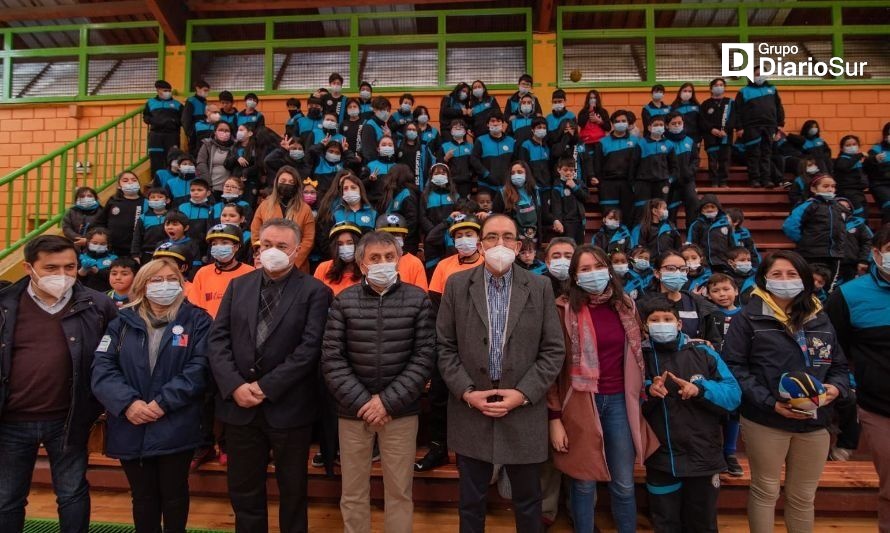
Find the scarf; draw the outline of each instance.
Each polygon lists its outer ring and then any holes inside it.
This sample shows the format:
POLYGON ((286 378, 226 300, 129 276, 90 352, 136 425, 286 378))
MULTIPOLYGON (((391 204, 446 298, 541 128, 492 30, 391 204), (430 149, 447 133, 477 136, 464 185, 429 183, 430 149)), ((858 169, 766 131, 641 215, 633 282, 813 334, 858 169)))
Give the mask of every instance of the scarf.
MULTIPOLYGON (((587 304, 576 313, 570 305, 566 305, 565 318, 565 327, 571 339, 571 364, 570 373, 572 389, 596 394, 599 376, 599 366, 595 328, 587 304)), ((625 332, 625 357, 630 351, 642 373, 644 366, 641 348, 642 336, 636 314, 635 306, 632 301, 630 306, 619 306, 616 310, 625 332)), ((612 290, 610 286, 600 295, 590 295, 590 304, 601 305, 608 302, 612 295, 612 290)))
MULTIPOLYGON (((787 329, 791 331, 790 323, 790 318, 782 307, 775 302, 772 296, 768 291, 764 290, 759 287, 755 287, 751 294, 752 296, 755 295, 760 297, 763 301, 773 312, 776 319, 787 329)), ((818 312, 822 310, 822 304, 816 296, 813 296, 816 306, 813 314, 806 319, 807 322, 814 317, 818 312)))

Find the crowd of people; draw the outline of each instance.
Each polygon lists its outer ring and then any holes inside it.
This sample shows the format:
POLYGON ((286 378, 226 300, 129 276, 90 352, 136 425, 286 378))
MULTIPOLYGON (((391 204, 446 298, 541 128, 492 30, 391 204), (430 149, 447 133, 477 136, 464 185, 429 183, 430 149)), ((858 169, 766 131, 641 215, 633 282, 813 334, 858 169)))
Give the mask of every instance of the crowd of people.
POLYGON ((39 236, 25 247, 25 277, 0 293, 0 464, 12 482, 0 484, 0 531, 20 531, 38 444, 48 452, 62 531, 86 531, 91 509, 86 475, 89 432, 104 411, 106 455, 120 459, 131 488, 136 531, 184 531, 189 509, 188 473, 214 457, 228 468, 228 487, 238 532, 267 531, 266 471, 270 460, 276 467, 282 531, 307 531, 307 469, 341 470, 341 511, 346 531, 369 531, 371 462, 382 462, 386 531, 411 531, 413 475, 458 459, 461 531, 484 531, 489 484, 513 501, 517 531, 541 531, 564 503, 576 531, 593 532, 597 482, 607 483, 618 531, 636 530, 635 466, 645 466, 649 513, 656 531, 716 530, 720 474, 744 475, 735 450, 741 433, 750 470, 748 517, 751 531, 772 532, 784 468, 785 523, 790 531, 812 531, 816 488, 826 460, 848 461, 864 435, 880 476, 879 526, 890 532, 890 416, 887 306, 890 289, 890 122, 867 153, 856 135, 843 136, 835 159, 815 120, 805 121, 799 135, 787 133, 778 89, 758 73, 730 99, 724 79, 710 81, 708 98, 699 102, 694 84, 684 83, 670 104, 660 84, 641 111, 607 111, 600 91, 589 90, 577 115, 566 107, 566 92, 554 90, 546 116, 528 74, 503 104, 479 81, 459 84, 441 100, 438 128, 410 93, 393 103, 362 81, 358 97, 346 97, 338 73, 304 101, 288 99, 289 119, 281 135, 266 125, 257 94, 248 93, 239 112, 228 90, 210 103, 208 84, 200 81, 184 104, 172 99, 172 86, 161 79, 145 108, 152 181, 144 186, 132 171, 119 174, 116 194, 102 206, 96 190, 81 186, 63 222, 63 236, 39 236), (695 183, 703 148, 712 185, 725 188, 732 164, 745 164, 750 187, 786 187, 793 207, 781 228, 797 247, 761 255, 740 208, 724 208, 718 194, 699 195, 695 183), (869 228, 866 189, 881 211, 884 227, 869 228))

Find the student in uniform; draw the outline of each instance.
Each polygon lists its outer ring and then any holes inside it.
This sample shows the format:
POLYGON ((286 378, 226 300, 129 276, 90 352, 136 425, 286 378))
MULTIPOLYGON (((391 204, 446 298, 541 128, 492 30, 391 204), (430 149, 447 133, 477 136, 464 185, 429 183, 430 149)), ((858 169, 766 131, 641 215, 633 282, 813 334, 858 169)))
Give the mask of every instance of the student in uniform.
POLYGON ((231 92, 227 91, 221 91, 218 98, 221 106, 220 113, 220 120, 229 124, 231 130, 237 128, 238 122, 237 118, 238 116, 238 111, 234 104, 234 98, 231 92))
POLYGON ((188 139, 189 150, 192 155, 196 155, 199 144, 196 133, 196 125, 200 122, 204 121, 208 118, 207 103, 207 98, 210 88, 209 84, 203 80, 199 80, 194 83, 194 94, 186 99, 182 109, 181 120, 182 127, 186 134, 188 139))
POLYGON ((486 113, 488 123, 487 128, 487 133, 482 134, 477 132, 473 143, 471 165, 478 178, 478 185, 496 191, 503 186, 508 173, 508 169, 515 157, 516 147, 514 139, 505 133, 503 115, 498 111, 486 113))
POLYGON ((421 143, 433 154, 437 152, 442 140, 439 130, 434 127, 430 122, 430 114, 429 109, 425 106, 421 105, 414 108, 413 115, 413 122, 417 125, 418 137, 421 143))
POLYGON ((663 101, 665 93, 665 87, 660 84, 655 84, 651 90, 651 101, 642 108, 641 115, 643 122, 643 129, 648 130, 651 120, 656 117, 662 117, 670 112, 670 106, 663 101))
POLYGON ((440 131, 442 132, 443 142, 451 140, 451 133, 453 129, 453 122, 457 120, 462 120, 465 134, 467 129, 469 106, 468 108, 470 88, 467 83, 459 82, 451 92, 442 98, 439 109, 440 131))
POLYGON ((399 106, 392 114, 389 120, 390 127, 394 135, 400 134, 404 126, 408 123, 413 121, 413 108, 415 103, 415 99, 413 95, 409 93, 404 93, 399 98, 399 106))
POLYGON ((556 184, 553 173, 551 161, 551 150, 546 142, 547 132, 546 120, 540 117, 536 117, 531 121, 532 135, 520 144, 516 144, 515 160, 527 163, 535 180, 536 185, 543 199, 549 200, 556 184))
POLYGON ((460 198, 467 198, 475 186, 473 175, 472 155, 475 144, 468 142, 466 134, 467 130, 466 123, 463 119, 457 119, 451 122, 451 128, 447 139, 443 137, 443 141, 436 155, 436 161, 443 163, 449 170, 449 179, 454 185, 455 190, 460 198))
POLYGON ((696 218, 689 223, 686 238, 686 242, 694 243, 701 247, 711 267, 715 271, 727 272, 727 264, 725 255, 728 250, 736 246, 735 235, 733 225, 726 215, 717 196, 712 194, 705 194, 699 202, 699 206, 696 218))
POLYGON ((576 117, 574 113, 566 108, 566 102, 567 99, 565 91, 560 88, 552 92, 551 103, 551 112, 545 118, 547 124, 548 136, 548 144, 553 144, 564 134, 569 123, 573 129, 576 123, 576 117))
POLYGON ((547 271, 547 265, 537 257, 537 244, 535 240, 528 238, 520 238, 521 246, 514 263, 518 267, 538 275, 544 275, 547 271))
MULTIPOLYGON (((534 176, 528 164, 522 161, 516 161, 510 168, 510 178, 495 197, 493 211, 510 217, 517 225, 520 237, 535 239, 542 243, 541 231, 543 222, 543 212, 534 176)), ((547 220, 548 226, 552 222, 547 220)))
POLYGON ((710 81, 710 97, 701 103, 699 116, 701 132, 703 138, 708 159, 708 167, 709 175, 712 185, 716 187, 728 187, 728 169, 730 165, 731 148, 736 120, 734 102, 731 98, 725 97, 726 82, 724 78, 716 78, 710 81))
POLYGON ((760 72, 759 66, 754 66, 754 79, 738 91, 735 101, 738 119, 736 127, 742 130, 741 142, 745 147, 745 154, 748 171, 749 185, 753 187, 761 187, 773 184, 771 173, 771 158, 773 138, 778 129, 784 126, 785 119, 784 111, 778 91, 760 72))
POLYGON ((177 259, 181 262, 180 269, 189 281, 203 264, 203 255, 201 245, 189 236, 190 222, 187 216, 179 211, 171 210, 166 215, 164 221, 164 229, 167 239, 156 248, 152 255, 152 260, 164 255, 163 251, 168 251, 177 253, 181 256, 177 259))
POLYGON ((643 246, 653 257, 669 250, 678 250, 683 242, 678 230, 668 219, 667 203, 661 199, 648 200, 642 219, 639 224, 631 230, 631 243, 632 247, 643 246))
POLYGON ((870 251, 874 234, 868 225, 867 221, 864 217, 853 214, 853 204, 848 198, 838 198, 837 203, 842 210, 842 216, 845 220, 846 236, 844 244, 844 256, 841 262, 838 283, 849 281, 860 275, 864 275, 868 272, 870 251))
POLYGON ((315 96, 310 96, 307 100, 307 111, 306 115, 297 119, 296 129, 295 134, 302 138, 304 143, 308 143, 307 139, 310 133, 317 132, 321 127, 323 119, 322 100, 315 96))
POLYGON ((344 82, 343 77, 337 72, 330 74, 328 79, 330 96, 325 102, 323 106, 324 112, 336 115, 338 123, 342 123, 345 119, 346 115, 346 105, 349 98, 342 93, 342 87, 344 82))
POLYGON ((883 125, 881 140, 871 147, 867 155, 865 166, 870 191, 874 197, 876 205, 880 210, 882 218, 881 223, 886 225, 890 220, 890 121, 883 125))
POLYGON ((532 137, 532 122, 541 115, 535 115, 534 99, 531 95, 527 94, 520 98, 518 110, 508 120, 509 125, 507 133, 514 138, 517 144, 521 146, 524 142, 532 137))
MULTIPOLYGON (((446 243, 448 239, 449 218, 457 210, 456 205, 459 199, 456 186, 451 176, 450 166, 444 163, 435 163, 430 170, 431 178, 420 197, 420 230, 424 238, 424 255, 426 269, 431 273, 441 259, 446 256, 446 243)), ((443 147, 449 146, 450 142, 446 142, 443 147)))
POLYGON ((316 220, 318 228, 316 235, 316 247, 325 259, 329 248, 328 233, 336 225, 344 222, 348 222, 358 227, 364 232, 373 231, 378 213, 371 205, 366 194, 362 180, 347 170, 342 170, 335 180, 336 186, 332 186, 325 195, 319 208, 316 220))
POLYGON ((554 184, 550 198, 550 216, 553 220, 551 224, 555 233, 569 237, 579 244, 583 244, 585 239, 586 214, 585 208, 589 193, 588 185, 578 178, 576 170, 576 163, 573 158, 565 157, 558 160, 557 165, 558 180, 554 180, 554 184))
POLYGON ((730 249, 726 253, 727 269, 725 270, 726 274, 732 278, 738 289, 739 304, 746 305, 755 286, 755 271, 752 265, 752 258, 749 251, 743 247, 735 247, 730 249))
POLYGON ((258 96, 254 93, 247 93, 244 98, 245 107, 237 113, 237 126, 250 125, 255 130, 265 126, 265 119, 263 114, 256 109, 259 102, 258 96))
POLYGON ((381 97, 375 97, 373 101, 373 116, 367 119, 362 127, 361 134, 361 155, 363 164, 366 165, 377 157, 380 140, 385 136, 393 136, 388 123, 390 116, 391 105, 388 99, 381 97))
POLYGON ((715 349, 702 342, 696 342, 681 332, 682 321, 676 308, 663 295, 648 301, 640 312, 649 339, 643 345, 646 374, 645 399, 642 404, 642 412, 661 444, 656 451, 646 459, 646 483, 655 531, 717 531, 719 473, 726 469, 721 442, 723 419, 740 406, 741 388, 715 349))
MULTIPOLYGON (((469 109, 467 116, 473 136, 477 139, 486 134, 490 133, 492 124, 490 120, 492 116, 498 116, 501 122, 504 122, 504 117, 497 99, 489 94, 485 83, 481 80, 477 80, 472 83, 470 97, 468 105, 469 109)), ((502 124, 502 132, 506 132, 506 127, 502 124)))
POLYGON ((75 190, 75 204, 69 208, 62 220, 63 235, 75 243, 78 248, 82 249, 86 243, 85 236, 101 213, 102 207, 98 200, 98 195, 95 190, 89 187, 81 186, 75 190))
POLYGON ((374 206, 379 206, 383 196, 384 183, 387 175, 397 162, 395 152, 395 143, 393 137, 385 135, 379 139, 375 156, 367 159, 361 175, 369 202, 374 206))
POLYGON ((195 162, 195 158, 188 154, 182 154, 178 160, 178 173, 170 178, 164 186, 171 200, 170 208, 174 208, 183 203, 188 201, 190 194, 190 185, 192 180, 196 178, 197 174, 197 168, 195 162))
POLYGON ((592 244, 610 254, 615 251, 620 251, 626 253, 632 248, 630 230, 622 222, 622 212, 616 207, 604 208, 601 227, 594 235, 592 239, 592 244))
POLYGON ((195 178, 190 185, 190 200, 177 206, 177 210, 185 214, 188 218, 189 237, 199 244, 200 252, 198 259, 202 260, 206 255, 206 248, 204 238, 209 228, 212 224, 212 210, 211 195, 209 184, 204 180, 200 178, 195 178))
POLYGON ((651 199, 666 199, 669 191, 671 177, 677 175, 677 163, 673 143, 664 137, 666 120, 666 114, 650 118, 647 128, 647 134, 640 138, 637 150, 639 154, 639 164, 634 188, 635 222, 639 221, 643 215, 646 203, 651 199))
POLYGON ((803 156, 809 156, 815 158, 820 167, 827 173, 833 173, 832 162, 832 156, 830 147, 820 136, 821 129, 819 123, 815 120, 809 119, 804 122, 801 128, 799 135, 787 135, 788 142, 795 146, 803 156))
POLYGON ((633 223, 634 192, 633 187, 639 162, 638 140, 628 133, 630 122, 627 110, 619 110, 610 115, 611 131, 594 146, 593 158, 594 166, 593 175, 597 178, 599 201, 603 209, 614 207, 619 208, 624 215, 629 218, 628 222, 633 223))
POLYGON ((726 214, 733 227, 734 236, 736 245, 744 247, 750 252, 752 263, 754 269, 758 268, 762 259, 761 255, 754 241, 750 230, 743 225, 745 219, 743 209, 736 207, 725 209, 726 214))
POLYGON ((253 217, 252 203, 244 200, 244 184, 240 178, 234 177, 230 177, 225 181, 221 198, 219 202, 214 203, 212 211, 211 218, 214 223, 219 223, 222 210, 226 205, 233 204, 239 205, 243 210, 245 214, 245 219, 249 224, 253 217))
POLYGON ((328 237, 330 244, 329 254, 331 259, 321 262, 314 273, 314 277, 330 288, 335 296, 347 288, 360 282, 362 275, 360 270, 355 261, 355 248, 362 236, 362 231, 358 226, 346 222, 335 225, 331 230, 328 237))
POLYGON ((86 237, 87 243, 85 249, 79 256, 78 278, 85 286, 102 293, 110 290, 109 279, 109 271, 112 263, 119 257, 109 250, 109 230, 97 226, 88 231, 86 237))
POLYGON ((322 120, 319 128, 315 128, 310 132, 305 135, 305 142, 310 146, 318 144, 326 144, 331 141, 335 141, 343 145, 347 144, 346 138, 340 133, 336 114, 332 112, 325 112, 322 116, 322 120))
POLYGON ((679 114, 682 118, 684 129, 684 133, 692 140, 694 144, 691 157, 691 165, 693 169, 697 169, 699 165, 699 151, 702 139, 701 124, 701 107, 696 95, 694 84, 690 82, 686 82, 681 85, 678 90, 675 99, 671 105, 671 111, 679 114))
POLYGON ((706 294, 706 284, 712 275, 712 271, 709 266, 703 250, 698 245, 689 243, 682 246, 679 250, 685 261, 688 269, 688 281, 684 288, 685 290, 702 295, 706 294))
MULTIPOLYGON (((417 254, 419 247, 419 220, 420 216, 419 193, 409 166, 402 164, 395 164, 383 179, 383 190, 380 202, 376 207, 380 216, 395 214, 405 220, 405 230, 400 246, 406 255, 417 254)), ((379 227, 380 217, 378 217, 377 230, 387 230, 379 227)))
POLYGON ((206 118, 196 121, 193 126, 195 131, 194 141, 189 140, 189 153, 192 157, 196 157, 200 148, 203 144, 205 139, 212 138, 215 131, 216 124, 220 122, 221 118, 220 107, 216 104, 210 103, 205 106, 206 118))
POLYGON ((130 254, 139 264, 144 264, 151 260, 153 252, 157 246, 166 240, 166 235, 164 231, 164 222, 171 202, 166 189, 155 187, 148 190, 146 209, 137 217, 130 254))
POLYGON ((105 205, 95 220, 95 225, 107 228, 111 234, 109 246, 111 251, 116 255, 122 257, 130 255, 134 232, 137 219, 145 209, 146 205, 145 199, 141 193, 141 186, 135 173, 128 171, 122 171, 117 178, 118 191, 105 205))
POLYGON ((109 269, 109 284, 111 288, 106 294, 115 304, 118 310, 129 303, 130 293, 135 275, 140 266, 130 257, 120 257, 113 261, 109 269))
POLYGON ((354 98, 348 98, 344 106, 344 118, 340 123, 338 131, 345 139, 354 152, 357 162, 361 163, 361 135, 364 125, 364 121, 361 117, 360 105, 358 100, 354 98))
POLYGON ((667 130, 665 137, 673 143, 676 162, 676 172, 671 178, 670 190, 668 194, 669 216, 672 222, 676 223, 677 216, 680 206, 684 207, 687 220, 695 213, 698 205, 696 190, 696 176, 699 158, 698 154, 699 144, 688 134, 686 118, 679 112, 679 108, 666 115, 667 130))
POLYGON ((512 122, 512 118, 521 113, 522 98, 529 97, 531 100, 531 112, 527 115, 536 116, 542 116, 542 110, 539 101, 532 91, 533 83, 533 77, 526 73, 521 75, 518 81, 518 89, 506 102, 503 110, 505 118, 508 122, 512 122))
POLYGON ((153 176, 166 165, 168 151, 179 144, 179 136, 181 124, 182 104, 172 98, 172 86, 166 80, 159 80, 154 83, 157 95, 146 102, 143 111, 143 122, 149 126, 148 141, 148 154, 150 159, 151 175, 153 176))
POLYGON ((369 81, 360 81, 358 101, 360 106, 360 116, 363 121, 365 121, 373 117, 374 113, 372 104, 373 102, 373 87, 369 81))
POLYGON ((418 188, 423 189, 428 178, 428 170, 435 161, 435 157, 428 144, 424 143, 420 138, 419 126, 412 121, 403 126, 396 152, 396 162, 408 166, 415 184, 418 188))
MULTIPOLYGON (((631 267, 623 274, 624 280, 624 290, 632 299, 637 300, 645 294, 650 289, 653 284, 654 279, 654 272, 650 264, 651 255, 648 249, 642 246, 635 246, 628 255, 629 263, 625 263, 631 267)), ((619 256, 618 251, 612 256, 619 256)))
POLYGON ((810 156, 800 159, 796 177, 789 187, 788 192, 789 200, 792 206, 795 207, 807 199, 810 195, 809 186, 812 179, 817 175, 825 173, 818 165, 815 159, 810 156))
POLYGON ((224 204, 221 210, 218 222, 222 224, 228 224, 236 226, 241 230, 242 240, 242 244, 237 253, 237 259, 243 263, 252 265, 253 261, 253 251, 251 248, 251 232, 247 223, 246 217, 247 211, 242 205, 234 203, 224 204))
POLYGON ((863 168, 863 163, 865 156, 860 149, 861 144, 859 138, 854 135, 846 135, 840 139, 840 152, 833 164, 834 171, 833 175, 837 183, 837 195, 849 199, 853 206, 852 214, 856 216, 866 216, 867 208, 865 193, 867 182, 863 168))

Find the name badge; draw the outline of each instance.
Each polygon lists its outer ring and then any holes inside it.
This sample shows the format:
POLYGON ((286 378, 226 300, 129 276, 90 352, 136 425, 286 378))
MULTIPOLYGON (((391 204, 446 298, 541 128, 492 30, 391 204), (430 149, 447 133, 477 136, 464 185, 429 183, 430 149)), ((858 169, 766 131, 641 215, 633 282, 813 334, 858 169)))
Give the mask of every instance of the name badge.
POLYGON ((678 314, 681 319, 697 319, 698 317, 697 312, 695 311, 685 311, 681 310, 678 314))

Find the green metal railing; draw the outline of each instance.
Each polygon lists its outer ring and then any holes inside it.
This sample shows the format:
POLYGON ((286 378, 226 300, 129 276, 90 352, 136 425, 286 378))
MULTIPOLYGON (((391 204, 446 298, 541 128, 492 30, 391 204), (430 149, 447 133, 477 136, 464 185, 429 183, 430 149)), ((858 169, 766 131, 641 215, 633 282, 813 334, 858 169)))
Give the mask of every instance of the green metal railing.
MULTIPOLYGON (((275 86, 282 67, 276 72, 273 56, 283 50, 340 49, 349 49, 349 77, 344 90, 354 92, 363 78, 363 63, 362 52, 365 47, 405 47, 406 53, 411 53, 411 46, 435 45, 437 52, 437 77, 427 86, 393 86, 375 85, 375 89, 397 92, 452 89, 453 85, 446 82, 448 61, 447 55, 451 45, 470 45, 521 44, 525 49, 525 72, 532 72, 532 10, 528 8, 504 8, 500 9, 469 9, 465 10, 385 12, 319 15, 188 20, 186 36, 187 59, 186 68, 186 86, 190 87, 194 77, 195 55, 203 52, 262 53, 264 59, 262 88, 254 91, 260 94, 293 94, 295 90, 314 90, 319 86, 279 89, 275 86), (422 21, 429 27, 435 26, 435 31, 419 32, 412 34, 402 33, 363 35, 362 23, 387 20, 422 21), (494 17, 506 19, 516 31, 470 32, 452 31, 449 22, 471 17, 494 17), (301 24, 335 24, 338 29, 348 27, 343 36, 331 37, 283 38, 276 34, 287 26, 301 24), (227 26, 251 27, 262 26, 262 36, 249 40, 208 40, 203 42, 198 38, 199 32, 227 26)), ((488 84, 489 89, 515 88, 515 78, 508 83, 488 84)), ((247 91, 232 91, 240 95, 247 91)))
MULTIPOLYGON (((678 86, 684 81, 709 81, 720 74, 719 70, 706 79, 673 80, 668 81, 657 78, 656 46, 658 42, 686 43, 709 42, 719 47, 719 42, 763 42, 767 39, 790 41, 815 38, 830 41, 833 57, 843 57, 845 37, 873 37, 877 41, 890 39, 889 13, 883 13, 890 5, 886 0, 776 0, 772 1, 730 1, 726 2, 625 4, 580 6, 561 6, 557 8, 557 84, 563 87, 647 87, 659 82, 669 86, 678 86), (566 40, 574 43, 607 44, 617 42, 638 44, 645 47, 645 56, 640 59, 638 70, 645 73, 641 81, 603 81, 589 80, 574 82, 566 78, 564 71, 566 40), (831 20, 827 24, 761 25, 748 21, 751 15, 760 9, 815 14, 831 20), (663 24, 664 14, 690 13, 735 10, 734 23, 709 25, 663 24), (641 23, 603 29, 576 28, 572 18, 593 15, 616 16, 632 14, 644 16, 641 23), (874 24, 850 24, 844 22, 844 13, 855 9, 870 10, 876 13, 874 24)), ((866 79, 844 79, 783 80, 782 84, 810 85, 843 84, 890 84, 890 77, 866 79)), ((688 57, 690 65, 697 61, 697 57, 688 57)))
MULTIPOLYGON (((90 78, 89 67, 91 59, 121 59, 147 57, 157 58, 157 73, 164 73, 165 46, 164 35, 156 21, 141 22, 107 23, 9 28, 0 28, 0 63, 2 67, 2 82, 0 86, 0 103, 43 102, 59 102, 130 99, 150 96, 154 93, 100 94, 90 94, 90 78), (18 61, 35 61, 50 63, 54 61, 77 62, 77 90, 71 94, 52 96, 20 97, 13 93, 14 64, 18 61), (126 33, 128 39, 140 39, 147 41, 140 44, 117 45, 95 44, 107 40, 108 36, 121 32, 126 33), (55 46, 43 44, 49 39, 76 39, 77 44, 72 46, 55 46), (25 38, 40 39, 40 46, 30 48, 26 43, 25 38)), ((101 84, 103 80, 94 78, 94 84, 101 84)))
POLYGON ((148 160, 146 146, 148 129, 142 120, 140 107, 100 128, 80 137, 43 157, 5 176, 0 179, 0 202, 5 203, 5 213, 0 214, 0 259, 5 258, 34 237, 61 223, 64 214, 74 202, 74 193, 77 187, 88 186, 100 192, 114 184, 118 173, 124 170, 132 170, 148 160))

